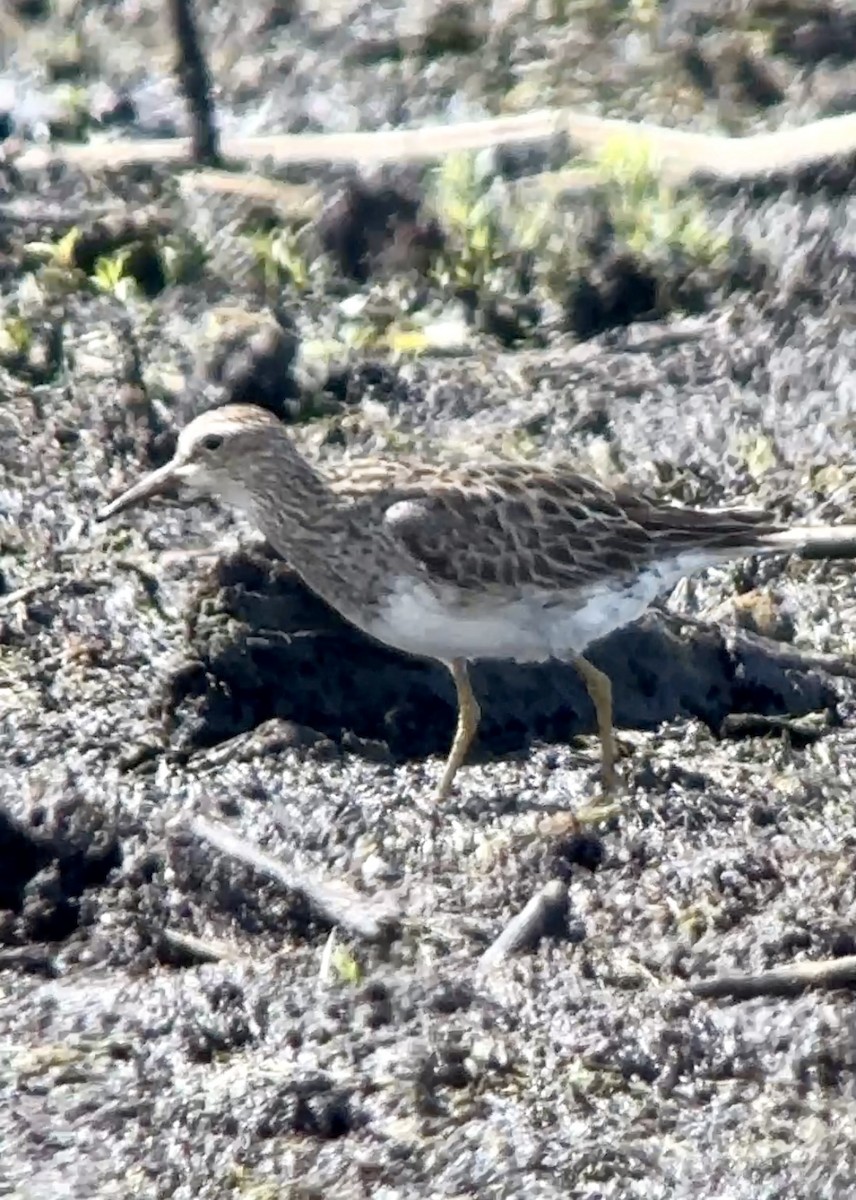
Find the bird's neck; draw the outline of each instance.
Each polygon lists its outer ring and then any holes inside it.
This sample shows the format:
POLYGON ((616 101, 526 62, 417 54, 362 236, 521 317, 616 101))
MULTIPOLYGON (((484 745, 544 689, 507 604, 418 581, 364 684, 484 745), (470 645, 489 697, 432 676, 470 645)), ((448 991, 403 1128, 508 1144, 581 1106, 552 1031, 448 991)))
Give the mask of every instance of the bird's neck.
POLYGON ((354 508, 352 502, 337 495, 309 463, 302 463, 290 479, 290 495, 285 505, 270 495, 253 496, 251 517, 267 540, 301 577, 309 588, 357 625, 366 625, 358 618, 373 611, 382 601, 397 577, 422 573, 422 568, 385 528, 354 508))

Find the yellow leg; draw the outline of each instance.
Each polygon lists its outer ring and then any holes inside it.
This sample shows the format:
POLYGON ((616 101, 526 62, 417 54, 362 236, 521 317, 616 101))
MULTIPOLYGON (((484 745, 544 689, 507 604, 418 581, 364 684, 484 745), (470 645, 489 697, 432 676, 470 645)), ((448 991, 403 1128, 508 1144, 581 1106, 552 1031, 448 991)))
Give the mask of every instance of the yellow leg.
POLYGON ((471 687, 465 659, 456 659, 447 664, 455 684, 457 697, 458 713, 456 731, 437 793, 437 800, 444 800, 448 795, 453 781, 458 769, 464 761, 477 730, 481 714, 480 709, 471 687))
POLYGON ((570 660, 585 684, 586 688, 595 710, 597 725, 602 751, 602 779, 604 791, 609 792, 615 789, 618 779, 615 767, 618 751, 614 733, 611 683, 609 678, 582 656, 574 656, 570 660))

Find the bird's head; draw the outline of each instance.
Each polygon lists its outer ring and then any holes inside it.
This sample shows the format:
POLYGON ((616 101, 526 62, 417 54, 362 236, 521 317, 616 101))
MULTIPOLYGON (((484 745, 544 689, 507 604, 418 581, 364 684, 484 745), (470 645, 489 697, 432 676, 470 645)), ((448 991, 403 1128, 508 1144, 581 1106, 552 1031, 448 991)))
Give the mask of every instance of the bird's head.
POLYGON ((253 405, 230 405, 201 414, 180 432, 173 458, 126 490, 97 514, 99 521, 175 490, 188 490, 190 494, 215 496, 244 511, 252 511, 258 497, 276 488, 277 478, 290 462, 301 461, 283 425, 269 411, 253 405))

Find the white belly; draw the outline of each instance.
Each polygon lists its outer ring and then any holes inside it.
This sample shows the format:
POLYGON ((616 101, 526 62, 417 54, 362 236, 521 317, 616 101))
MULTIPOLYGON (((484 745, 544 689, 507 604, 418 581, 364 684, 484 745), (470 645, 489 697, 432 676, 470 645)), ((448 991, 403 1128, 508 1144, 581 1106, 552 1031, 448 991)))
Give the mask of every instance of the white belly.
POLYGON ((638 575, 629 588, 598 586, 571 598, 535 592, 507 601, 486 596, 482 603, 460 604, 460 597, 451 589, 444 595, 411 580, 401 580, 367 632, 384 642, 412 654, 446 660, 487 658, 538 661, 583 653, 587 645, 630 623, 642 615, 656 597, 675 585, 683 576, 711 563, 709 554, 702 559, 696 555, 683 555, 666 569, 648 570, 638 575))

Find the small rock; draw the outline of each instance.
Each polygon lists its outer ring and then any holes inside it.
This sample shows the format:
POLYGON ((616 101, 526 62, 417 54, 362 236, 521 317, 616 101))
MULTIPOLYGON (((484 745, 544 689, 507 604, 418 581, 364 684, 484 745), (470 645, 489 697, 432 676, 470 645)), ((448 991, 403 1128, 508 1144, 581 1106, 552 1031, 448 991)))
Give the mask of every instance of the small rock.
POLYGON ((590 338, 608 329, 628 324, 656 311, 658 296, 658 283, 655 271, 631 252, 613 252, 572 281, 565 303, 565 318, 566 328, 581 338, 590 338))
POLYGON ((472 14, 472 6, 454 1, 440 9, 427 23, 421 38, 419 49, 423 58, 435 58, 445 54, 472 54, 479 50, 484 40, 484 35, 474 24, 472 14))
POLYGON ((73 35, 53 43, 45 64, 47 76, 50 81, 55 83, 76 81, 80 79, 87 67, 87 57, 82 43, 78 37, 73 35))
POLYGON ((89 93, 89 110, 91 118, 100 125, 107 127, 134 123, 137 119, 137 110, 133 101, 127 93, 115 90, 101 81, 89 93))
POLYGON ((263 14, 260 28, 262 32, 266 32, 282 28, 292 23, 299 14, 300 9, 299 0, 267 0, 266 10, 263 14))
POLYGON ((383 182, 371 184, 356 178, 345 186, 325 209, 318 222, 318 234, 321 246, 335 261, 344 275, 359 282, 365 282, 380 262, 400 269, 407 265, 423 270, 431 257, 441 249, 445 239, 436 221, 420 219, 421 200, 383 182))
POLYGON ((47 19, 50 15, 51 5, 50 0, 9 0, 9 5, 12 15, 24 21, 34 21, 47 19))
POLYGON ((297 335, 267 314, 254 314, 252 319, 225 321, 203 369, 207 378, 225 388, 229 402, 236 403, 250 402, 262 405, 280 417, 285 415, 284 403, 300 394, 293 376, 293 368, 300 341, 297 335))

